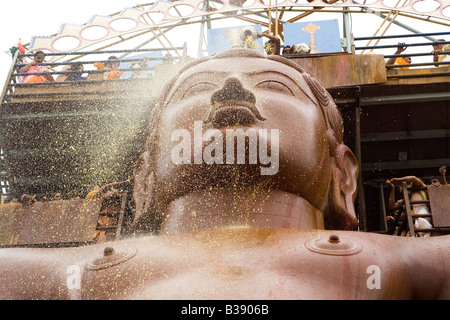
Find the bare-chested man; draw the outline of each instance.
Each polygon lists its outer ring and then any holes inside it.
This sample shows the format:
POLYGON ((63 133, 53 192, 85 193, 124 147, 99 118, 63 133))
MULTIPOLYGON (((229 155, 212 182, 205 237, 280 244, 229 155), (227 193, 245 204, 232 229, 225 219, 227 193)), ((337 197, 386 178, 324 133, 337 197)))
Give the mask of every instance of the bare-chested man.
POLYGON ((134 177, 135 229, 153 234, 88 247, 59 249, 13 248, 0 250, 0 298, 125 299, 450 299, 450 237, 415 238, 397 237, 353 231, 357 224, 354 206, 358 165, 353 153, 343 143, 342 120, 335 104, 324 88, 296 65, 279 56, 265 57, 249 50, 235 49, 197 61, 185 67, 169 85, 152 114, 146 150, 137 164, 134 177))

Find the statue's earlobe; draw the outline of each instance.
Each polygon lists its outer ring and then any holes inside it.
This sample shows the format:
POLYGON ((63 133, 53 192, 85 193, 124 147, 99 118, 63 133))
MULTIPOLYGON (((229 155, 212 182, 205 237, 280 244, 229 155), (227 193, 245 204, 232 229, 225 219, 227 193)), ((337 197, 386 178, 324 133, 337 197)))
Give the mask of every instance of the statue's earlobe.
POLYGON ((154 178, 154 174, 150 162, 150 154, 146 150, 140 157, 137 162, 135 166, 134 173, 134 182, 133 199, 135 207, 135 213, 133 221, 133 229, 141 229, 140 225, 147 215, 148 216, 152 214, 150 212, 153 195, 154 178))
POLYGON ((332 179, 330 188, 328 208, 324 218, 326 227, 329 229, 335 229, 354 230, 358 223, 354 205, 357 193, 357 180, 359 172, 359 167, 358 162, 352 151, 348 147, 341 143, 337 148, 332 167, 332 179))

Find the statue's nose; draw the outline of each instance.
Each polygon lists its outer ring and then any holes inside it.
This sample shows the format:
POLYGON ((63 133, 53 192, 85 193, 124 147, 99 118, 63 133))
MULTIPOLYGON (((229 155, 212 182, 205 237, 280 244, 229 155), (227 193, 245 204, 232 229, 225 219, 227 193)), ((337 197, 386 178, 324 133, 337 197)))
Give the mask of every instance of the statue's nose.
POLYGON ((216 124, 218 128, 225 124, 229 125, 234 122, 243 124, 247 119, 239 119, 243 116, 242 112, 238 112, 234 109, 228 112, 229 117, 223 122, 217 122, 215 115, 218 110, 231 106, 244 107, 250 110, 253 114, 255 118, 261 121, 265 121, 266 120, 260 113, 256 105, 256 96, 250 91, 244 88, 242 82, 236 77, 227 77, 224 82, 223 87, 213 93, 210 100, 212 107, 206 123, 212 122, 216 124))
POLYGON ((211 103, 218 103, 228 101, 245 101, 254 104, 256 103, 256 98, 254 94, 250 91, 244 88, 243 87, 242 83, 238 78, 234 77, 230 77, 225 80, 223 87, 217 91, 212 94, 211 99, 211 103))

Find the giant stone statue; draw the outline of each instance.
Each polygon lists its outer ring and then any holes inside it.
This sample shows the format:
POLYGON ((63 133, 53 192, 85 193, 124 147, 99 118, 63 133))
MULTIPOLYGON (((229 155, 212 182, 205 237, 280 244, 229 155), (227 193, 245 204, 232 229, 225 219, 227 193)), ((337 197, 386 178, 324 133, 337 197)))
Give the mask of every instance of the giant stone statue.
POLYGON ((233 49, 187 64, 168 84, 151 115, 145 151, 137 162, 132 180, 135 211, 133 226, 137 236, 108 243, 74 248, 7 248, 0 250, 0 297, 4 299, 319 299, 450 299, 450 236, 423 238, 397 237, 354 231, 357 223, 354 205, 357 189, 358 164, 352 152, 343 142, 343 123, 336 105, 324 88, 297 65, 279 56, 267 57, 247 49, 233 49))

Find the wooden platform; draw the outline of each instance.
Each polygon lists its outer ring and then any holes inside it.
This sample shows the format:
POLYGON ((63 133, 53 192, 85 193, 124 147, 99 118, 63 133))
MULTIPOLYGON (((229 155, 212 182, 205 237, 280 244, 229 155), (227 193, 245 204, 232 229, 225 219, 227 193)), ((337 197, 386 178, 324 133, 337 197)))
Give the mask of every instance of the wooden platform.
POLYGON ((18 203, 0 204, 0 246, 28 246, 37 245, 78 244, 89 243, 92 239, 96 229, 101 205, 101 200, 90 200, 77 199, 73 200, 61 200, 45 202, 36 202, 29 206, 18 203))
POLYGON ((432 186, 427 186, 427 190, 429 197, 433 223, 433 226, 439 228, 450 228, 450 185, 442 185, 438 187, 432 186))
POLYGON ((385 61, 382 55, 371 54, 361 55, 341 54, 315 55, 305 55, 300 58, 292 58, 291 60, 297 63, 308 73, 315 78, 326 88, 360 86, 365 85, 387 83, 387 77, 385 65, 385 61))

